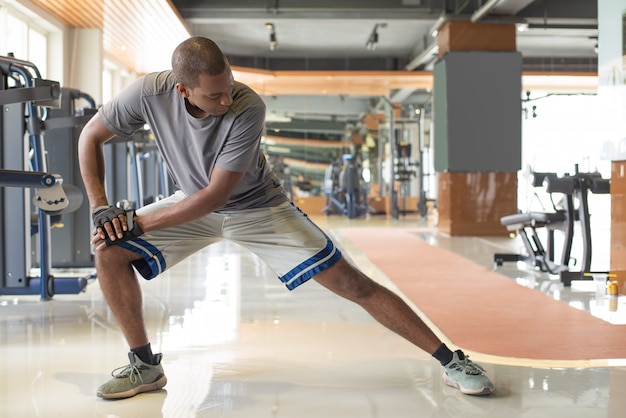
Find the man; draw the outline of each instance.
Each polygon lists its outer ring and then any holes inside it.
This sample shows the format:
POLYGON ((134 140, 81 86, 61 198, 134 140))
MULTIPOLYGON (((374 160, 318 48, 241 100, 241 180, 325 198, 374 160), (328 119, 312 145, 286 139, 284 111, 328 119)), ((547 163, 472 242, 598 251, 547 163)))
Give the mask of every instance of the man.
POLYGON ((234 80, 227 60, 217 45, 207 38, 194 37, 181 43, 172 54, 172 70, 149 74, 137 80, 119 95, 102 107, 84 128, 79 139, 79 161, 93 215, 95 228, 92 242, 96 248, 95 260, 100 287, 130 347, 130 364, 113 372, 113 378, 98 389, 97 395, 106 399, 128 398, 142 392, 161 389, 167 382, 161 363, 161 354, 152 354, 142 315, 142 295, 135 271, 146 279, 151 279, 205 246, 223 239, 229 239, 254 252, 272 268, 290 291, 311 278, 339 295, 360 305, 381 323, 432 355, 444 365, 444 382, 468 394, 487 394, 493 392, 493 386, 480 366, 472 362, 461 351, 451 352, 409 307, 396 295, 373 281, 345 261, 331 240, 288 200, 277 177, 269 170, 260 149, 260 140, 264 129, 265 107, 261 98, 248 87, 234 80), (140 209, 135 213, 110 206, 105 193, 103 144, 115 135, 127 137, 148 123, 172 177, 180 190, 171 196, 140 209))

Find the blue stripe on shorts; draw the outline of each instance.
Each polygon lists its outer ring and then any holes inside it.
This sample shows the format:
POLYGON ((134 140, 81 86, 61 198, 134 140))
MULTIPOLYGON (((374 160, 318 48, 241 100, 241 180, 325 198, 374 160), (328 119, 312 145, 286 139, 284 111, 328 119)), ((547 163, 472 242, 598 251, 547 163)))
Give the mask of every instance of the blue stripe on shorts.
POLYGON ((133 239, 135 240, 119 243, 118 245, 126 249, 142 256, 143 258, 132 262, 133 265, 141 275, 145 279, 149 280, 154 278, 166 269, 166 263, 161 251, 150 243, 140 238, 133 239))
POLYGON ((286 285, 287 289, 292 290, 310 279, 316 274, 327 269, 336 263, 342 257, 340 250, 336 248, 330 239, 327 239, 327 244, 325 248, 312 257, 303 262, 281 277, 280 280, 286 285))

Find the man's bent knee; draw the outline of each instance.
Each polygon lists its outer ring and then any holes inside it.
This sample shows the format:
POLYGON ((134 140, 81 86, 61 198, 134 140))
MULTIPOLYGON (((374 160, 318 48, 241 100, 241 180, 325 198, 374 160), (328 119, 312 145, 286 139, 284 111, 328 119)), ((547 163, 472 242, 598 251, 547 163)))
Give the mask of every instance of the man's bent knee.
POLYGON ((141 258, 139 254, 134 253, 117 245, 112 245, 95 251, 95 255, 96 263, 99 268, 106 266, 113 265, 117 266, 130 264, 132 262, 141 258))

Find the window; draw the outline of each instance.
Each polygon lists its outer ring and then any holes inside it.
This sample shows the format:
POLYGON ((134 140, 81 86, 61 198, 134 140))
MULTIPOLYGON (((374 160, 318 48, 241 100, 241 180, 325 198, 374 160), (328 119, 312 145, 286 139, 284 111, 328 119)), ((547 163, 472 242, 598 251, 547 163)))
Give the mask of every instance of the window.
POLYGON ((28 59, 27 47, 28 27, 26 23, 18 18, 11 14, 7 13, 6 15, 5 44, 6 53, 3 55, 13 54, 16 58, 24 60, 28 59))
POLYGON ((43 78, 46 78, 47 70, 47 39, 45 34, 31 27, 28 29, 28 60, 37 66, 43 78))
POLYGON ((45 78, 48 71, 48 34, 35 25, 33 21, 18 11, 0 6, 0 55, 6 56, 11 54, 18 59, 31 62, 38 68, 43 78, 45 78))

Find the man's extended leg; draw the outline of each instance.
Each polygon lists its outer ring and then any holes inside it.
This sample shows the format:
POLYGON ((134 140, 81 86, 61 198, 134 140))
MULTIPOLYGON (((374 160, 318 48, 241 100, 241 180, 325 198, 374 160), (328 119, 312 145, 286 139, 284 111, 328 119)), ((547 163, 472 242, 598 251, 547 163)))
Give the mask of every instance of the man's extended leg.
POLYGON ((108 305, 116 319, 119 326, 131 349, 129 355, 130 365, 112 371, 113 379, 101 386, 97 392, 98 396, 107 399, 118 399, 133 396, 141 392, 157 390, 165 386, 167 381, 160 363, 161 355, 152 355, 143 318, 143 306, 141 289, 131 262, 141 257, 114 244, 96 252, 96 265, 99 284, 108 305))
POLYGON ((330 268, 320 273, 315 276, 316 281, 335 293, 360 305, 381 324, 398 334, 430 354, 434 353, 440 346, 442 342, 433 332, 399 296, 372 280, 350 265, 343 258, 330 268))
POLYGON ((487 394, 493 392, 493 385, 484 374, 484 370, 478 365, 472 362, 460 351, 452 353, 414 311, 397 295, 369 278, 342 258, 333 266, 315 276, 316 281, 335 293, 362 306, 371 316, 383 325, 411 342, 440 361, 445 368, 444 379, 446 384, 459 388, 463 393, 472 394, 487 394))

